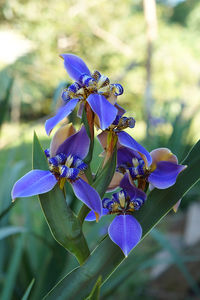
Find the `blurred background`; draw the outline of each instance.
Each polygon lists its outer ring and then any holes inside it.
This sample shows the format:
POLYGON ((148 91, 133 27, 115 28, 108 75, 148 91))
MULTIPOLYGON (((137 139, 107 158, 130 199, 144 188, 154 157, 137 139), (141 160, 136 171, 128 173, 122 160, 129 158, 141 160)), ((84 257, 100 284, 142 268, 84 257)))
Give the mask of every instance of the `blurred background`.
MULTIPOLYGON (((169 147, 178 157, 180 162, 199 138, 200 110, 200 2, 196 0, 181 1, 175 0, 126 0, 120 1, 92 0, 59 0, 55 1, 17 0, 0 0, 0 230, 0 298, 4 300, 21 299, 33 278, 35 279, 29 299, 41 299, 52 286, 69 271, 77 266, 77 261, 53 240, 43 216, 36 197, 17 200, 12 206, 10 194, 14 182, 31 169, 32 143, 33 133, 35 129, 45 149, 51 140, 46 135, 44 129, 44 121, 54 113, 60 102, 60 93, 70 82, 59 54, 69 52, 80 56, 92 71, 97 70, 106 75, 114 82, 122 83, 125 91, 118 101, 127 111, 127 116, 135 116, 137 127, 129 132, 150 151, 157 147, 169 147)), ((199 203, 200 185, 196 185, 184 198, 177 213, 170 213, 119 267, 117 272, 101 287, 101 299, 162 299, 200 299, 200 243, 199 220, 200 208, 199 203)), ((84 228, 91 250, 106 230, 110 220, 106 219, 95 225, 85 224, 84 228)), ((98 154, 102 151, 96 142, 94 171, 100 161, 98 154)), ((70 203, 76 212, 79 204, 74 202, 71 196, 70 203)))

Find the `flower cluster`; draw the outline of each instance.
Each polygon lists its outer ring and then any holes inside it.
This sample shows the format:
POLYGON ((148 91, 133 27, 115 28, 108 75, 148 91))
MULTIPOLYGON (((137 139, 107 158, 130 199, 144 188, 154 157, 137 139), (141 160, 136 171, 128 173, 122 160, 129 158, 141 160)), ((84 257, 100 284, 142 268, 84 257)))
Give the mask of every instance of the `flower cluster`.
POLYGON ((90 135, 89 137, 84 123, 77 133, 72 124, 67 124, 59 128, 54 135, 49 148, 45 150, 49 170, 32 170, 16 182, 12 191, 12 199, 46 193, 53 189, 57 183, 62 190, 66 181, 70 183, 75 195, 91 210, 85 219, 91 221, 99 218, 104 215, 114 214, 115 217, 109 227, 108 233, 113 242, 117 244, 127 256, 134 246, 140 241, 142 234, 142 227, 134 216, 134 212, 141 209, 147 199, 147 191, 154 188, 163 189, 170 187, 175 183, 178 175, 187 166, 179 165, 176 157, 168 148, 160 148, 149 152, 126 132, 125 128, 135 128, 135 118, 124 116, 125 110, 117 103, 117 99, 123 92, 123 87, 117 83, 110 83, 109 77, 102 75, 98 70, 91 73, 87 66, 82 59, 72 54, 63 54, 64 66, 70 77, 75 81, 62 92, 63 105, 54 116, 46 121, 45 128, 48 135, 58 123, 64 119, 78 106, 78 117, 82 117, 83 111, 85 111, 90 135), (103 169, 117 148, 117 162, 115 172, 111 181, 107 185, 107 191, 112 191, 112 197, 101 199, 97 191, 89 184, 86 174, 88 164, 85 160, 90 150, 90 146, 94 139, 94 126, 102 131, 97 137, 104 150, 102 154, 104 160, 102 165, 103 169))

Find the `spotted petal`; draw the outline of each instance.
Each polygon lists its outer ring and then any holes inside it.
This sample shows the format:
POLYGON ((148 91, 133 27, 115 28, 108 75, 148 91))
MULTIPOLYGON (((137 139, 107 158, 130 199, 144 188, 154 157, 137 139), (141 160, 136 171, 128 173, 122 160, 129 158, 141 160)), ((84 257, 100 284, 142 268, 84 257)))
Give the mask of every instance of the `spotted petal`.
POLYGON ((13 188, 11 193, 12 197, 12 199, 14 199, 18 197, 27 197, 31 196, 45 193, 51 190, 56 185, 57 181, 55 177, 50 171, 37 170, 33 170, 29 172, 16 182, 13 188))
POLYGON ((118 133, 118 136, 120 144, 126 147, 130 148, 135 151, 139 152, 144 158, 146 161, 147 166, 150 166, 152 161, 152 159, 149 152, 128 134, 128 133, 122 131, 118 133))
POLYGON ((56 154, 63 153, 67 155, 65 156, 74 155, 75 155, 82 159, 84 159, 86 156, 89 150, 90 140, 88 136, 85 128, 84 125, 83 125, 80 131, 79 131, 65 140, 58 148, 56 154))
POLYGON ((50 135, 50 134, 52 130, 55 126, 72 112, 76 106, 79 100, 80 99, 71 99, 68 103, 60 108, 57 112, 55 116, 49 119, 45 122, 45 129, 47 134, 50 135))
POLYGON ((186 168, 187 167, 183 165, 179 165, 175 163, 165 161, 161 161, 157 163, 157 166, 155 170, 149 175, 148 180, 152 185, 159 189, 164 189, 169 187, 175 184, 178 174, 186 168))
POLYGON ((91 94, 87 99, 87 101, 94 112, 99 118, 100 122, 100 126, 102 130, 104 130, 110 126, 115 119, 117 114, 117 110, 103 95, 95 94, 91 94))
POLYGON ((133 216, 129 215, 119 215, 114 218, 108 229, 109 237, 110 235, 111 240, 115 243, 121 248, 125 255, 127 257, 129 253, 137 244, 140 240, 142 235, 142 229, 140 224, 139 223, 133 216))
POLYGON ((87 66, 83 60, 79 57, 73 54, 62 54, 61 56, 64 60, 64 66, 66 70, 70 77, 76 81, 79 81, 79 79, 82 74, 85 74, 90 75, 90 72, 87 66))
POLYGON ((99 195, 96 190, 92 187, 86 182, 80 178, 74 182, 72 182, 72 186, 75 194, 77 198, 81 200, 84 203, 92 210, 97 213, 100 217, 102 214, 102 203, 99 195))

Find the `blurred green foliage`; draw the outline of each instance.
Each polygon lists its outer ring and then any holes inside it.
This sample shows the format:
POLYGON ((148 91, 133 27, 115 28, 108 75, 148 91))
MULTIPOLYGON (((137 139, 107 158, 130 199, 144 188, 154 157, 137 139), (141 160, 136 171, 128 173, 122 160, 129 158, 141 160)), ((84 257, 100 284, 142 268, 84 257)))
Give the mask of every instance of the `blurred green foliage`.
MULTIPOLYGON (((71 52, 81 56, 92 70, 97 69, 110 76, 113 81, 118 80, 124 85, 125 93, 120 99, 121 103, 137 115, 137 120, 143 118, 144 105, 143 100, 146 78, 145 62, 146 58, 146 27, 143 12, 142 1, 120 0, 110 1, 101 0, 67 1, 62 0, 56 1, 40 1, 30 0, 28 1, 4 1, 1 6, 0 21, 1 25, 0 29, 12 30, 21 34, 32 43, 32 50, 22 57, 17 59, 15 63, 8 67, 11 73, 16 79, 15 85, 18 92, 14 95, 20 99, 22 113, 22 118, 33 118, 50 113, 50 106, 55 88, 61 81, 69 79, 63 67, 62 61, 58 55, 64 52, 71 52)), ((174 7, 165 5, 166 1, 157 4, 158 26, 158 37, 155 42, 153 60, 153 96, 155 102, 153 115, 162 118, 160 108, 168 101, 173 107, 175 102, 183 102, 188 106, 197 106, 199 102, 200 61, 199 56, 200 46, 200 37, 198 32, 199 16, 199 5, 197 0, 185 1, 174 7), (185 20, 180 20, 180 15, 185 20)))

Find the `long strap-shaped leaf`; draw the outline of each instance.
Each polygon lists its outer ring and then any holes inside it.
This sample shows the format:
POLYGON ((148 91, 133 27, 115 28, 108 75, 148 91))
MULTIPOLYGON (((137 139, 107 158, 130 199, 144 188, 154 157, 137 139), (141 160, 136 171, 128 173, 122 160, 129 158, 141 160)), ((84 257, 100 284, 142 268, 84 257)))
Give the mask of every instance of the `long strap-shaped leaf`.
MULTIPOLYGON (((89 251, 87 243, 84 236, 82 232, 82 228, 80 222, 73 212, 68 206, 65 199, 64 195, 60 188, 56 185, 53 190, 47 193, 39 195, 39 198, 41 206, 52 234, 57 241, 59 243, 66 249, 76 256, 76 257, 81 265, 89 255, 89 251)), ((36 134, 34 134, 33 149, 33 168, 36 169, 48 170, 48 166, 47 161, 36 134)))
MULTIPOLYGON (((75 269, 65 277, 46 295, 45 299, 57 299, 61 300, 80 299, 84 299, 89 293, 100 275, 102 276, 102 281, 105 281, 124 259, 124 254, 107 236, 91 254, 86 263, 82 266, 75 269)), ((200 140, 193 148, 184 161, 183 163, 189 166, 180 174, 176 183, 173 187, 165 190, 153 190, 150 194, 147 202, 140 212, 138 212, 136 217, 141 223, 143 230, 143 238, 172 208, 175 203, 185 195, 200 178, 200 140)))

